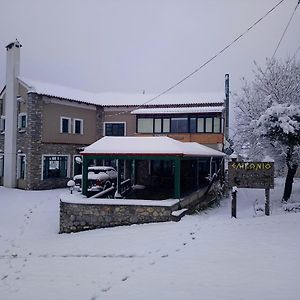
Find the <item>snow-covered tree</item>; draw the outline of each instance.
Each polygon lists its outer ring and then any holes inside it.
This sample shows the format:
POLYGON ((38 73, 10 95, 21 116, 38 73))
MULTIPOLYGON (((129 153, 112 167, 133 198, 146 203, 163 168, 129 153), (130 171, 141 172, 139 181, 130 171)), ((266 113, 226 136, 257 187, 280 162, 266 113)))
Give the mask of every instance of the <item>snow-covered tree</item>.
POLYGON ((283 197, 283 201, 288 201, 291 195, 293 179, 299 164, 300 154, 300 63, 293 58, 283 62, 273 59, 267 61, 265 70, 257 66, 255 72, 255 77, 251 85, 245 81, 241 94, 236 97, 235 109, 236 117, 236 129, 235 140, 236 150, 240 153, 246 146, 248 158, 254 160, 263 159, 266 155, 272 156, 280 169, 285 161, 288 169, 283 197))

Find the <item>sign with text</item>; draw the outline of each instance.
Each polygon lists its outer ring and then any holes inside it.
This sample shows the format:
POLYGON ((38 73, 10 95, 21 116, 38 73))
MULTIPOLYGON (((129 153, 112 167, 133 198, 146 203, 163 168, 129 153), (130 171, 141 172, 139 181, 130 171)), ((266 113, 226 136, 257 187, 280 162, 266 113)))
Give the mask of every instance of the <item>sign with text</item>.
POLYGON ((260 189, 274 188, 274 162, 230 162, 228 166, 228 176, 229 186, 232 187, 234 186, 242 188, 262 188, 260 189))

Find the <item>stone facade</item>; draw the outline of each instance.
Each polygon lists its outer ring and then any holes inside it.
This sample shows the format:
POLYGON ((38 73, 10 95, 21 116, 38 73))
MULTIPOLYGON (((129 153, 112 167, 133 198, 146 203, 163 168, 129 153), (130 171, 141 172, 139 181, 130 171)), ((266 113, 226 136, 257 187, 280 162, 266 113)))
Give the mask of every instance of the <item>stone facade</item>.
MULTIPOLYGON (((17 154, 21 154, 26 156, 26 169, 25 180, 21 179, 17 179, 17 187, 19 188, 33 190, 60 188, 65 187, 68 180, 73 177, 73 159, 74 155, 79 155, 80 151, 85 144, 55 143, 55 141, 48 143, 43 142, 43 138, 42 134, 43 130, 43 115, 47 113, 45 106, 46 97, 35 93, 29 93, 22 98, 24 99, 23 109, 27 114, 27 127, 23 130, 17 132, 17 154), (43 170, 43 155, 64 155, 68 156, 68 178, 52 178, 44 179, 42 178, 43 170)), ((103 108, 97 107, 97 113, 96 126, 97 138, 101 138, 103 130, 102 127, 103 112, 103 108)), ((4 150, 4 134, 0 134, 0 150, 4 150)), ((0 178, 0 185, 2 182, 2 178, 0 178)))
POLYGON ((60 204, 60 233, 67 233, 115 226, 136 224, 156 222, 164 222, 173 220, 171 212, 178 209, 178 204, 171 206, 159 206, 137 205, 127 205, 91 204, 66 203, 61 201, 60 204))

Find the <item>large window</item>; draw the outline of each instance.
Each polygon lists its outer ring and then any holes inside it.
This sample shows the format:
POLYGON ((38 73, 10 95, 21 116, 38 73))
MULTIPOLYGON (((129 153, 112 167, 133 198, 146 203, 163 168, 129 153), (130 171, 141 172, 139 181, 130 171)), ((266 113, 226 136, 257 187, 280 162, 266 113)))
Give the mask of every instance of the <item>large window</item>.
POLYGON ((54 178, 65 178, 67 177, 68 169, 68 156, 62 156, 64 155, 58 156, 50 156, 47 155, 43 156, 43 179, 54 178))
POLYGON ((120 123, 113 123, 115 122, 110 123, 106 122, 108 123, 103 123, 105 124, 104 129, 104 135, 107 136, 125 136, 125 124, 124 122, 120 123))
POLYGON ((171 118, 171 132, 178 133, 187 133, 188 131, 188 118, 171 118))
POLYGON ((137 131, 139 133, 153 133, 153 119, 151 118, 138 118, 137 131))
POLYGON ((151 117, 137 117, 137 132, 140 133, 222 133, 221 122, 221 117, 217 116, 191 116, 181 117, 177 116, 163 117, 157 117, 159 116, 151 117))

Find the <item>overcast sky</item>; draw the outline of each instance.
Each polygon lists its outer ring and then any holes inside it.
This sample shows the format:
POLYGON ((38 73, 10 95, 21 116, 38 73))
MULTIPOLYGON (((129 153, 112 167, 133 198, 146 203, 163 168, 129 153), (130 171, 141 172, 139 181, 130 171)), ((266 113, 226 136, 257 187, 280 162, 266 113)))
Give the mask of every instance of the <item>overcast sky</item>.
MULTIPOLYGON (((158 93, 167 88, 195 69, 221 49, 276 4, 280 0, 93 0, 0 0, 1 13, 0 22, 0 83, 2 88, 5 82, 6 45, 17 37, 23 46, 21 50, 21 75, 29 78, 97 92, 113 91, 118 92, 135 92, 158 93)), ((223 91, 225 73, 230 73, 231 89, 238 92, 240 85, 240 77, 245 77, 251 79, 254 60, 263 66, 266 58, 272 56, 281 35, 295 7, 298 0, 285 0, 276 10, 258 25, 241 40, 195 75, 172 92, 196 92, 223 91)), ((293 55, 300 45, 300 5, 276 56, 282 58, 293 55)))

